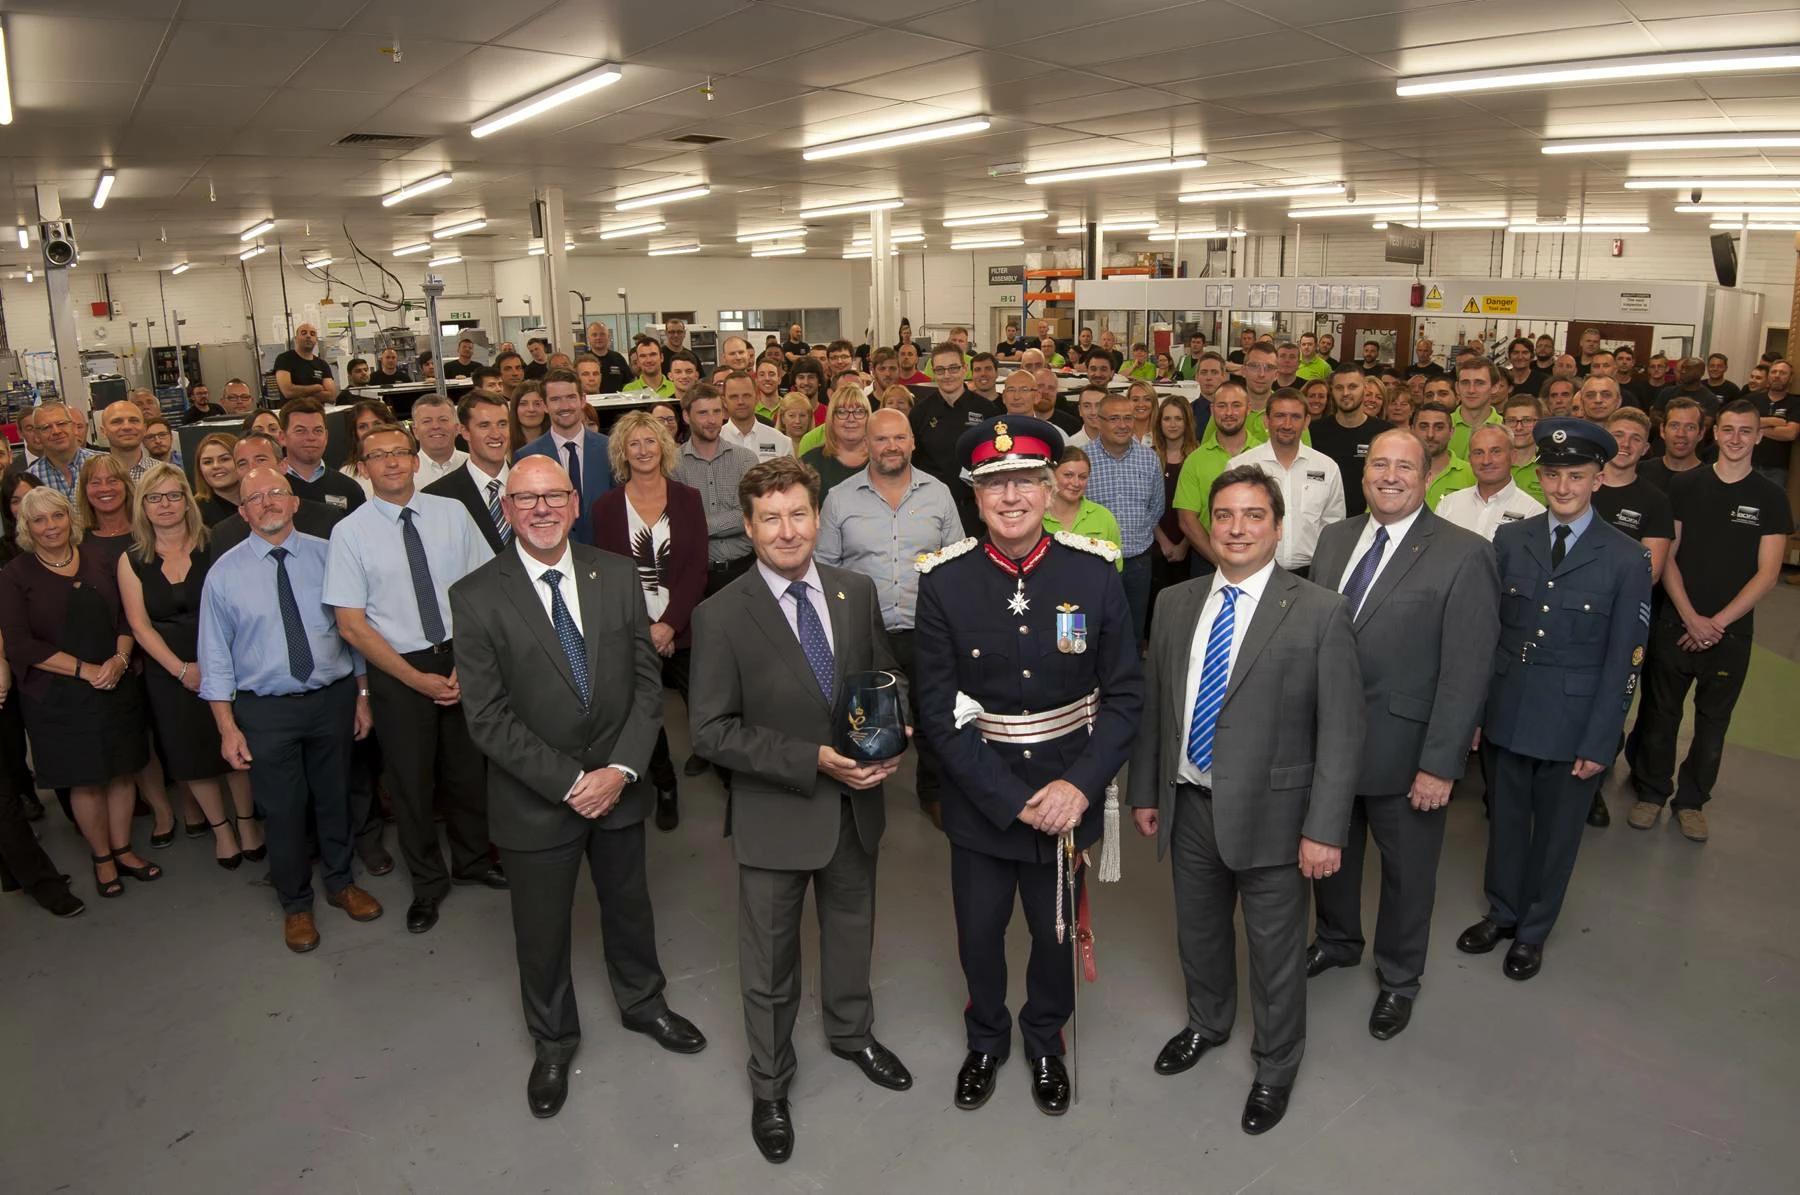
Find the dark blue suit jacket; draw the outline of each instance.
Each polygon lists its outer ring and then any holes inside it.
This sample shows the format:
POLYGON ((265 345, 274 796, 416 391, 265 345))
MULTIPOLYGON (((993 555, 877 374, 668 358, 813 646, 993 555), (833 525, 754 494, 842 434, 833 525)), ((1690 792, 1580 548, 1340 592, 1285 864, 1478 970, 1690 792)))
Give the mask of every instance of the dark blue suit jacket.
MULTIPOLYGON (((590 513, 597 498, 615 485, 608 452, 608 437, 586 430, 581 454, 583 472, 580 499, 581 511, 570 536, 579 543, 593 544, 590 513)), ((566 466, 566 460, 555 450, 551 433, 547 432, 520 449, 514 456, 514 464, 527 455, 547 456, 566 466)))

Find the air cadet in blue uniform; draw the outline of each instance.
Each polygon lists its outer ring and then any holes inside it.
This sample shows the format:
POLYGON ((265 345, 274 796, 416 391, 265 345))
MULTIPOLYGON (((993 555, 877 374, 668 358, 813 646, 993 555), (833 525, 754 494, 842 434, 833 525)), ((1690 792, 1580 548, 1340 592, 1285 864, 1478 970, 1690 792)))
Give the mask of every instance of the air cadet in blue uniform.
POLYGON ((1077 909, 1058 905, 1062 835, 1084 850, 1101 837, 1107 786, 1127 761, 1144 701, 1142 670, 1113 545, 1065 532, 1046 536, 1042 523, 1051 488, 1051 464, 1063 448, 1061 432, 1046 421, 1010 416, 985 420, 962 435, 957 453, 971 477, 986 532, 920 558, 915 688, 921 732, 938 748, 943 768, 942 821, 952 845, 952 894, 969 1002, 965 1017, 969 1053, 958 1076, 954 1100, 964 1111, 979 1108, 992 1093, 997 1070, 1010 1054, 1012 1019, 1006 1005, 1005 933, 1018 894, 1031 938, 1026 1001, 1018 1017, 1037 1107, 1048 1116, 1066 1112, 1071 1096, 1062 1032, 1076 1001, 1071 951, 1077 909), (1069 931, 1057 942, 1059 910, 1069 931))
POLYGON ((1500 527, 1494 541, 1501 586, 1501 630, 1482 732, 1491 789, 1491 824, 1484 885, 1489 905, 1488 915, 1460 935, 1458 949, 1471 954, 1491 952, 1501 938, 1514 940, 1504 959, 1504 974, 1521 982, 1539 973, 1544 943, 1558 917, 1596 788, 1615 753, 1638 677, 1648 631, 1651 575, 1649 551, 1598 516, 1591 504, 1605 464, 1618 450, 1610 433, 1582 419, 1541 419, 1534 432, 1547 513, 1500 527))

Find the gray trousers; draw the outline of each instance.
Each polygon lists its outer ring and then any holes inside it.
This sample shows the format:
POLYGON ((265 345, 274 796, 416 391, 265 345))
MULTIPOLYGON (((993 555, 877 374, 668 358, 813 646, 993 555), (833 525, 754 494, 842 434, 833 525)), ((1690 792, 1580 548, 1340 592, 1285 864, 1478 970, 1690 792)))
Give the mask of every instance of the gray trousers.
POLYGON ((845 1051, 860 1051, 872 1043, 873 1010, 870 986, 877 857, 862 848, 847 799, 842 800, 838 848, 824 867, 814 871, 771 870, 741 865, 739 935, 740 981, 749 1053, 748 1071, 754 1099, 784 1099, 797 1066, 791 1039, 799 1008, 801 988, 800 934, 807 886, 812 885, 819 924, 820 998, 823 1022, 829 1044, 845 1051))
POLYGON ((1293 1084, 1304 1049, 1306 997, 1304 964, 1308 886, 1295 863, 1235 872, 1220 857, 1214 832, 1212 799, 1196 786, 1178 786, 1170 844, 1179 952, 1186 985, 1189 1028, 1214 1044, 1226 1041, 1236 1019, 1237 985, 1234 909, 1241 902, 1247 941, 1254 1031, 1251 1052, 1256 1065, 1255 1082, 1279 1087, 1293 1084))
POLYGON ((1380 857, 1381 885, 1374 940, 1377 974, 1383 990, 1416 999, 1427 952, 1437 873, 1445 829, 1445 810, 1421 811, 1412 807, 1408 794, 1356 797, 1340 870, 1329 878, 1314 881, 1317 945, 1333 962, 1359 962, 1364 948, 1361 901, 1367 838, 1373 836, 1380 857))

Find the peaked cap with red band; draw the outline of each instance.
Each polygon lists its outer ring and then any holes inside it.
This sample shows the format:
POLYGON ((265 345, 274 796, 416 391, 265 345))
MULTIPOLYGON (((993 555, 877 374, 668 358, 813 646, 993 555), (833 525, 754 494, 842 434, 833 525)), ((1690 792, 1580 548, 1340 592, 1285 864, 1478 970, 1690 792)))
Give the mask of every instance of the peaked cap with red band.
POLYGON ((1053 468, 1064 447, 1062 431, 1049 422, 1030 417, 1005 415, 988 419, 964 432, 957 442, 957 455, 971 479, 999 472, 1024 469, 1053 468))

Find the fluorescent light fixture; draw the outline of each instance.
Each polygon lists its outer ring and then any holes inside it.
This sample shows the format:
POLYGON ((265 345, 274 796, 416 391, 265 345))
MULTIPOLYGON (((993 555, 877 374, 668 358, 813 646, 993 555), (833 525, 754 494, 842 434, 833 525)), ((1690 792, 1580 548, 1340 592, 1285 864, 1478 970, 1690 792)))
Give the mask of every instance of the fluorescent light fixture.
MULTIPOLYGON (((1150 220, 1146 221, 1126 221, 1100 224, 1100 232, 1153 231, 1160 226, 1159 221, 1150 220)), ((1059 235, 1074 235, 1084 232, 1087 225, 1080 223, 1059 224, 1056 231, 1059 235)))
POLYGON ((801 209, 796 215, 803 220, 813 218, 867 213, 897 209, 905 205, 902 197, 878 200, 860 201, 801 209))
POLYGON ((1151 233, 1146 239, 1153 242, 1170 242, 1179 240, 1224 239, 1242 239, 1247 237, 1247 231, 1232 229, 1207 229, 1186 231, 1179 234, 1170 232, 1151 233))
POLYGON ((29 247, 29 235, 27 227, 24 224, 17 227, 17 236, 19 247, 24 250, 29 247))
MULTIPOLYGON (((529 245, 527 252, 528 256, 546 256, 546 247, 540 242, 529 245)), ((564 241, 564 251, 574 250, 576 243, 571 239, 564 241)))
POLYGON ((1644 177, 1627 179, 1623 185, 1625 190, 1668 190, 1689 191, 1697 189, 1710 190, 1777 190, 1800 189, 1800 176, 1771 176, 1763 178, 1735 177, 1705 178, 1654 178, 1644 177))
POLYGON ((950 247, 955 250, 967 250, 1001 248, 1019 246, 1024 243, 1022 238, 1007 238, 958 241, 953 240, 950 247))
POLYGON ((318 258, 318 259, 301 261, 303 268, 311 270, 319 270, 328 267, 332 264, 334 259, 329 256, 318 258))
MULTIPOLYGON (((1391 222, 1423 230, 1445 230, 1506 229, 1510 224, 1506 218, 1460 219, 1409 221, 1397 219, 1391 222)), ((1388 228, 1390 221, 1374 221, 1372 228, 1382 230, 1388 228)))
MULTIPOLYGON (((846 260, 867 260, 872 259, 873 254, 871 249, 867 248, 846 250, 841 257, 846 260)), ((901 249, 890 249, 890 257, 895 257, 901 255, 901 249)), ((923 250, 924 245, 918 247, 923 250)))
POLYGON ((432 239, 448 239, 463 234, 482 230, 487 227, 488 222, 483 217, 442 228, 434 229, 431 234, 432 239))
POLYGON ((1179 202, 1196 204, 1235 201, 1254 201, 1273 198, 1327 197, 1341 195, 1347 190, 1343 182, 1336 183, 1238 188, 1222 188, 1181 194, 1178 198, 1179 202))
POLYGON ((432 246, 428 241, 394 248, 391 252, 393 256, 398 257, 407 256, 431 251, 432 246))
POLYGON ((621 67, 612 63, 606 63, 504 108, 473 124, 469 134, 477 139, 485 137, 537 116, 556 107, 580 98, 615 82, 622 76, 621 67))
POLYGON ((1351 217, 1367 215, 1405 215, 1438 210, 1438 205, 1431 202, 1413 202, 1409 203, 1383 203, 1337 206, 1307 207, 1289 209, 1287 216, 1293 219, 1351 217))
POLYGON ((247 261, 266 252, 267 247, 262 245, 256 245, 242 252, 238 256, 239 261, 247 261))
POLYGON ((1023 175, 1023 181, 1029 185, 1044 185, 1056 183, 1165 172, 1204 167, 1208 160, 1202 155, 1190 155, 1182 157, 1163 158, 1053 170, 1023 175))
POLYGON ((600 241, 650 234, 663 231, 667 225, 659 221, 651 221, 634 224, 623 225, 609 229, 603 228, 597 231, 600 241))
POLYGON ((0 23, 0 125, 10 125, 13 120, 13 108, 10 87, 10 78, 7 62, 4 25, 0 23))
POLYGON ((1562 224, 1515 223, 1507 225, 1507 231, 1518 233, 1550 234, 1577 233, 1595 234, 1600 233, 1622 234, 1627 233, 1648 233, 1647 223, 1586 223, 1570 222, 1562 224))
POLYGON ((698 185, 680 189, 635 197, 614 203, 614 209, 617 213, 707 196, 711 193, 710 185, 698 185))
POLYGON ((456 264, 462 262, 462 256, 454 254, 428 260, 426 264, 428 268, 436 268, 456 264))
MULTIPOLYGON (((891 244, 900 244, 921 243, 925 241, 925 234, 921 233, 896 233, 891 235, 889 239, 891 244)), ((851 240, 852 247, 872 247, 872 237, 858 237, 851 240)))
POLYGON ((178 276, 186 272, 191 268, 189 263, 184 261, 172 267, 170 271, 172 276, 178 276))
POLYGON ((652 249, 648 250, 648 256, 655 257, 694 254, 700 252, 701 246, 697 244, 689 244, 687 245, 652 249))
POLYGON ((34 280, 34 275, 33 270, 28 266, 25 271, 24 281, 28 284, 32 283, 34 280))
POLYGON ((1546 141, 1540 151, 1547 155, 1587 154, 1728 149, 1800 148, 1800 132, 1682 134, 1633 136, 1599 139, 1557 139, 1546 141))
POLYGON ((805 236, 806 230, 802 227, 786 228, 738 235, 735 240, 741 244, 777 240, 792 237, 805 236))
POLYGON ((1673 209, 1677 214, 1729 214, 1760 215, 1764 214, 1785 215, 1800 213, 1800 205, 1767 203, 1700 203, 1696 204, 1676 204, 1673 209))
POLYGON ((775 245, 753 250, 749 255, 754 258, 799 255, 805 254, 807 250, 804 245, 775 245))
POLYGON ((109 169, 101 171, 93 197, 92 202, 94 209, 98 210, 104 207, 114 185, 116 176, 113 170, 109 169))
POLYGON ((809 161, 826 160, 859 153, 925 142, 941 140, 985 131, 991 127, 991 119, 985 114, 961 118, 818 145, 804 150, 803 159, 809 161))
POLYGON ((402 187, 383 196, 382 206, 391 207, 416 197, 448 186, 453 180, 453 176, 448 172, 442 172, 402 187))
POLYGON ((240 242, 249 242, 270 231, 275 227, 274 219, 266 219, 239 234, 240 242))
POLYGON ((1709 225, 1711 230, 1740 232, 1749 231, 1793 232, 1800 231, 1800 223, 1746 222, 1742 223, 1716 222, 1709 225))
POLYGON ((990 213, 946 218, 940 223, 947 228, 978 227, 1030 222, 1048 218, 1049 212, 1045 209, 1040 208, 1007 213, 990 213))
POLYGON ((1691 75, 1796 69, 1800 64, 1800 46, 1789 46, 1652 54, 1534 64, 1401 78, 1396 85, 1397 96, 1438 95, 1550 86, 1563 84, 1682 77, 1691 75))

